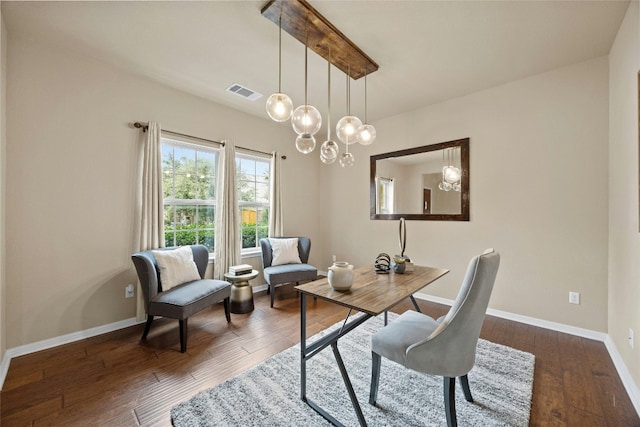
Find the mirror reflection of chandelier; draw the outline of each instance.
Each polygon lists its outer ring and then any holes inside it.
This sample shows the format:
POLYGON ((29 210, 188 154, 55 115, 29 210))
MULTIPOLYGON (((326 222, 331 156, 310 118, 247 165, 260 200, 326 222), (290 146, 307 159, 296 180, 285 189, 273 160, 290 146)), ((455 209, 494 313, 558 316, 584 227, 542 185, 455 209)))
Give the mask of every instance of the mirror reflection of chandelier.
POLYGON ((458 150, 457 148, 449 148, 443 151, 442 181, 438 186, 440 190, 447 191, 454 191, 461 192, 461 180, 462 176, 461 169, 455 166, 454 158, 455 160, 457 154, 458 160, 460 155, 459 151, 457 153, 453 150, 458 150), (446 157, 446 163, 445 160, 445 155, 446 157))

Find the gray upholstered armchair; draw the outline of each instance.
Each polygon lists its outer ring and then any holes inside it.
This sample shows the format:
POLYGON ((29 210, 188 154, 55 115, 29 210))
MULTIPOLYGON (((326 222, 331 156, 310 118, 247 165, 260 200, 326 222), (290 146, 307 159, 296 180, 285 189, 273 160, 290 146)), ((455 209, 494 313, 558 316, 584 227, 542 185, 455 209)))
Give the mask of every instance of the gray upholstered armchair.
POLYGON ((474 402, 469 387, 467 374, 474 367, 477 343, 500 262, 499 254, 490 249, 479 256, 474 257, 471 261, 457 297, 447 315, 435 320, 428 316, 414 311, 408 311, 372 336, 372 377, 369 404, 376 404, 382 356, 416 371, 444 377, 444 396, 446 417, 448 426, 457 426, 455 406, 455 378, 459 376, 465 399, 470 402, 474 402))
POLYGON ((308 264, 311 243, 309 237, 286 238, 264 238, 260 239, 262 254, 263 275, 269 287, 268 292, 271 298, 270 305, 272 308, 274 304, 275 285, 295 282, 297 285, 301 282, 317 280, 317 268, 308 264), (272 246, 272 240, 285 243, 286 240, 297 240, 297 252, 288 257, 284 254, 284 259, 278 252, 280 248, 272 246), (276 258, 283 259, 284 264, 279 262, 276 258))
MULTIPOLYGON (((140 282, 142 290, 147 320, 141 340, 145 340, 155 315, 179 320, 180 344, 182 353, 186 352, 187 334, 187 321, 190 316, 222 300, 227 321, 230 322, 229 301, 231 283, 222 280, 204 279, 209 257, 207 247, 200 245, 184 246, 183 248, 190 248, 192 255, 192 260, 195 265, 190 277, 183 284, 178 278, 175 286, 167 290, 168 284, 163 288, 160 269, 152 250, 135 253, 132 257, 140 282)), ((163 248, 156 251, 176 251, 181 248, 163 248)), ((171 276, 165 276, 167 282, 171 276)))

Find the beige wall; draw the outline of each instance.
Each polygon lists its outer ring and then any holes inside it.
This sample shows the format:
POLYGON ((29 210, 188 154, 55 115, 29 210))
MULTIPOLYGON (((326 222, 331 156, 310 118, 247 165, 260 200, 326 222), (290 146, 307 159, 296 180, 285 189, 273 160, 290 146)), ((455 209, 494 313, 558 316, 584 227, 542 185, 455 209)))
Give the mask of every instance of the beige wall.
POLYGON ((638 2, 632 2, 629 8, 610 53, 609 61, 610 65, 609 130, 609 237, 610 255, 609 260, 608 333, 637 384, 640 384, 640 311, 637 306, 640 299, 640 252, 638 176, 639 159, 638 116, 638 73, 640 69, 640 19, 638 2), (628 328, 635 330, 635 349, 631 348, 628 342, 628 328))
POLYGON ((3 360, 6 349, 5 318, 6 311, 5 286, 5 209, 6 180, 5 176, 6 168, 6 69, 7 39, 6 29, 0 7, 0 360, 3 360))
POLYGON ((293 134, 290 127, 237 112, 213 103, 123 72, 99 62, 49 47, 43 41, 31 42, 12 32, 9 36, 7 109, 10 126, 7 139, 6 243, 7 247, 6 300, 12 302, 6 308, 6 346, 10 348, 130 318, 135 315, 134 299, 124 299, 124 287, 136 279, 131 261, 136 141, 140 132, 129 127, 132 121, 158 121, 167 129, 216 140, 231 139, 238 145, 265 151, 276 149, 289 158, 283 162, 285 233, 309 235, 314 243, 310 261, 317 262, 323 247, 319 227, 310 228, 308 224, 319 224, 318 185, 319 162, 316 156, 305 156, 295 151, 293 134))
MULTIPOLYGON (((452 272, 425 291, 436 296, 454 299, 470 258, 488 247, 495 247, 502 254, 502 263, 490 305, 495 309, 602 332, 607 332, 607 217, 608 59, 604 57, 550 72, 376 122, 378 138, 371 147, 354 147, 356 162, 352 169, 322 169, 322 179, 328 189, 323 201, 327 214, 327 251, 355 265, 371 265, 379 252, 398 253, 398 223, 394 221, 374 221, 369 219, 369 155, 466 137, 470 138, 471 222, 408 221, 406 253, 417 263, 449 268, 452 272), (569 305, 568 291, 581 292, 581 305, 569 305)), ((326 257, 323 265, 328 265, 330 258, 326 257)))

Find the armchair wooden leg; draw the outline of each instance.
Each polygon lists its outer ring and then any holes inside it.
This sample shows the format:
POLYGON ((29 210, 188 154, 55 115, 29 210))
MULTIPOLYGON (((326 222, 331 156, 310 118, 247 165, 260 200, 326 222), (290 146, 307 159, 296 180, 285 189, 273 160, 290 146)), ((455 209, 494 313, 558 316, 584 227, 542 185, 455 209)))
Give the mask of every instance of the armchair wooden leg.
POLYGON ((455 378, 444 377, 444 398, 446 418, 448 427, 457 427, 456 411, 455 406, 455 378))
POLYGON ((376 404, 379 382, 380 371, 381 363, 381 356, 372 351, 372 370, 370 391, 369 402, 372 406, 376 404))
POLYGON ((224 308, 226 319, 228 323, 231 321, 230 314, 230 297, 228 297, 223 300, 224 308))
POLYGON ((146 340, 147 335, 150 329, 151 324, 155 316, 149 315, 148 314, 146 323, 141 340, 142 341, 146 340))
POLYGON ((270 293, 270 307, 273 308, 274 304, 274 303, 275 285, 269 285, 270 293))
POLYGON ((460 383, 464 393, 465 399, 469 402, 473 403, 474 402, 469 386, 468 380, 468 376, 466 375, 462 375, 464 376, 459 377, 460 383))
POLYGON ((184 319, 180 319, 179 321, 180 337, 180 341, 181 351, 183 354, 186 350, 187 334, 187 324, 188 319, 186 318, 184 319))

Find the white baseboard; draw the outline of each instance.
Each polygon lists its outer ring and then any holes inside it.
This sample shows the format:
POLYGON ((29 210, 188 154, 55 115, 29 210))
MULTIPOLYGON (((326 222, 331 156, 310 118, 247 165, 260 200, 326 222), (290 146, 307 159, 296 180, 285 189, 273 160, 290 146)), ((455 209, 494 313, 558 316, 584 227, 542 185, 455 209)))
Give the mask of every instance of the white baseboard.
POLYGON ((0 389, 1 391, 12 358, 32 353, 43 350, 95 336, 111 332, 144 322, 139 322, 132 318, 76 332, 16 347, 6 350, 0 366, 0 389))
MULTIPOLYGON (((488 309, 486 314, 543 328, 599 341, 604 343, 624 386, 635 409, 640 417, 640 391, 612 340, 608 334, 563 324, 520 315, 493 309, 488 309)), ((453 300, 438 297, 421 293, 416 293, 415 298, 450 306, 453 304, 453 300)))
POLYGON ((609 336, 608 335, 604 342, 626 390, 638 414, 640 415, 640 390, 633 379, 617 348, 609 336))
MULTIPOLYGON (((605 342, 608 335, 605 333, 572 326, 521 315, 489 308, 486 314, 493 316, 552 330, 599 341, 605 342)), ((421 293, 416 293, 416 298, 450 306, 453 304, 453 300, 438 297, 421 293)))

